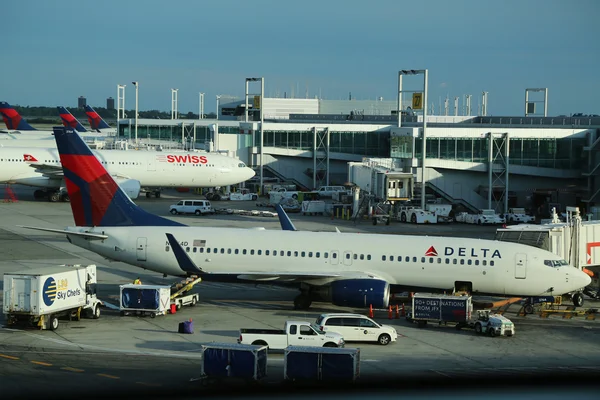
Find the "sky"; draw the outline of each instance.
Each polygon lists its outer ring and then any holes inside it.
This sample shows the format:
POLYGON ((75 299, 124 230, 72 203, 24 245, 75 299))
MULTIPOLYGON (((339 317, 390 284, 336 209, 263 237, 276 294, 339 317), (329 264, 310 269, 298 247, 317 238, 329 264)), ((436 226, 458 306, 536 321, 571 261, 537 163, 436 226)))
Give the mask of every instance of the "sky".
MULTIPOLYGON (((77 106, 77 98, 84 95, 91 106, 106 106, 106 97, 117 97, 117 84, 126 84, 126 109, 135 109, 135 90, 132 81, 139 81, 139 110, 171 110, 171 88, 178 88, 178 112, 199 111, 199 92, 205 92, 205 113, 216 110, 216 95, 244 97, 245 77, 265 77, 265 97, 288 97, 336 99, 375 99, 394 100, 397 95, 399 69, 428 69, 428 102, 436 113, 444 99, 449 96, 451 111, 457 96, 462 107, 464 95, 472 94, 472 110, 477 110, 483 90, 488 92, 488 115, 524 115, 525 88, 548 88, 548 115, 577 113, 600 114, 600 36, 597 27, 600 15, 600 1, 594 0, 462 0, 374 0, 369 2, 352 0, 304 1, 114 0, 91 1, 71 0, 21 0, 6 2, 0 12, 5 40, 0 87, 0 100, 24 106, 77 106)), ((422 90, 423 76, 404 77, 404 90, 422 90)), ((541 93, 531 93, 531 100, 543 100, 541 93)), ((251 85, 250 93, 260 93, 260 85, 251 85)))

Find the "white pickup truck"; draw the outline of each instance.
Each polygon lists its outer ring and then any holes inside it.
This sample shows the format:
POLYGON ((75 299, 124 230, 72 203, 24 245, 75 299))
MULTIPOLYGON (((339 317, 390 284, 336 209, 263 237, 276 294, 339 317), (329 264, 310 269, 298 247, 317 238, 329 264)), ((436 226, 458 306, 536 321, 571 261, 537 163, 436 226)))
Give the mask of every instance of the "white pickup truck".
POLYGON ((454 220, 459 223, 463 223, 483 225, 505 224, 505 218, 497 213, 492 209, 481 209, 478 214, 470 214, 466 212, 462 212, 457 214, 454 220))
POLYGON ((506 218, 506 222, 511 223, 526 223, 535 222, 535 216, 527 215, 524 208, 510 208, 507 213, 505 217, 506 218))
POLYGON ((285 188, 280 188, 280 189, 273 191, 268 192, 269 197, 274 196, 280 196, 280 198, 292 198, 297 199, 298 197, 298 191, 292 191, 288 190, 285 188))
POLYGON ((345 342, 343 338, 339 333, 331 332, 323 332, 319 328, 308 322, 298 321, 286 321, 284 330, 271 329, 240 329, 240 334, 237 342, 240 344, 246 344, 267 346, 271 350, 282 350, 290 346, 327 347, 345 347, 345 342))

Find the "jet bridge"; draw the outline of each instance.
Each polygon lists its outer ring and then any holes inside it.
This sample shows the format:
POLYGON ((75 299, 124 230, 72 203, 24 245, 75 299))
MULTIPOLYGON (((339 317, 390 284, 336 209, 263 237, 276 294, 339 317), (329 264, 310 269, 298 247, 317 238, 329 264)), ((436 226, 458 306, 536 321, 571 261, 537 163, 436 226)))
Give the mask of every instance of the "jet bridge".
POLYGON ((497 229, 495 239, 501 241, 525 244, 547 250, 566 260, 573 266, 581 270, 586 269, 593 273, 591 285, 584 292, 592 297, 600 297, 600 221, 582 221, 578 207, 566 207, 566 222, 560 222, 555 209, 553 209, 553 218, 551 223, 539 225, 529 224, 521 224, 497 229))

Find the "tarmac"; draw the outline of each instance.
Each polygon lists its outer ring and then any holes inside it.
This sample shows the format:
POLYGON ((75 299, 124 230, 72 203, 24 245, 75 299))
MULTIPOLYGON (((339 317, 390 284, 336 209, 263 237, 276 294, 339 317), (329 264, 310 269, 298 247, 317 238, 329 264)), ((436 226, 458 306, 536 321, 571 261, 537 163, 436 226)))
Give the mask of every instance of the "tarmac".
MULTIPOLYGON (((369 310, 344 308, 317 302, 307 311, 294 311, 292 302, 297 293, 295 289, 264 285, 252 285, 203 282, 195 286, 194 291, 200 293, 200 303, 194 307, 184 307, 176 313, 157 317, 121 316, 119 312, 119 285, 130 283, 138 276, 143 283, 170 285, 178 280, 121 263, 108 261, 95 254, 70 244, 62 235, 20 228, 16 225, 62 228, 73 224, 70 204, 33 200, 32 190, 15 186, 18 202, 0 202, 0 274, 55 264, 96 264, 98 268, 98 296, 110 306, 103 309, 100 319, 62 320, 57 331, 7 328, 4 314, 0 315, 0 397, 9 394, 14 398, 24 398, 43 393, 57 393, 57 397, 65 398, 82 390, 92 395, 110 393, 186 394, 215 393, 200 384, 201 345, 209 343, 236 343, 240 328, 282 328, 287 319, 315 321, 319 314, 330 312, 356 312, 367 315, 369 310), (177 333, 178 323, 192 318, 195 334, 187 335, 177 333)), ((397 342, 384 346, 362 343, 348 343, 347 347, 360 347, 360 382, 375 386, 375 382, 402 384, 408 387, 416 382, 457 382, 461 380, 483 381, 487 377, 499 384, 520 380, 533 381, 550 377, 582 377, 600 373, 600 320, 566 319, 555 316, 541 318, 537 315, 517 316, 518 306, 512 306, 505 315, 515 323, 516 335, 512 337, 477 336, 469 329, 458 331, 449 326, 429 326, 422 329, 400 317, 389 319, 387 312, 376 312, 375 321, 395 327, 399 334, 397 342)), ((415 225, 393 222, 389 225, 374 225, 368 220, 351 221, 322 216, 289 215, 299 230, 339 230, 345 232, 375 232, 385 234, 446 235, 493 239, 496 227, 456 225, 415 225)), ((171 216, 168 207, 180 198, 200 197, 194 194, 168 191, 159 199, 141 197, 135 202, 146 210, 193 226, 254 227, 261 226, 267 229, 281 229, 277 217, 228 215, 198 216, 171 216)), ((279 387, 283 380, 283 354, 268 353, 268 375, 261 383, 262 387, 279 387)), ((215 207, 256 209, 255 202, 212 202, 215 207)), ((585 306, 598 306, 598 302, 587 300, 585 306)))

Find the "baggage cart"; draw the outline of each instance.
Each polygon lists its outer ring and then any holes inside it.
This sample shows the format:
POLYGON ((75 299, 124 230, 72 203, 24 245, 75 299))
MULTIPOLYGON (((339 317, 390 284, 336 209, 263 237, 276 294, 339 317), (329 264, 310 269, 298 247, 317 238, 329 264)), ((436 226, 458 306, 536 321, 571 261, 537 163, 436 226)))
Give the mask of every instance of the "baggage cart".
POLYGON ((120 312, 121 316, 132 314, 140 315, 144 316, 149 314, 152 319, 158 315, 164 315, 170 310, 171 298, 170 300, 171 290, 170 286, 149 285, 128 284, 120 286, 120 312))
POLYGON ((360 372, 360 349, 356 348, 336 348, 322 347, 322 348, 299 346, 289 346, 285 349, 284 360, 284 380, 289 381, 307 382, 316 381, 325 381, 334 383, 343 382, 354 382, 359 378, 360 372))
POLYGON ((246 382, 257 382, 267 376, 267 352, 268 346, 238 344, 226 343, 212 343, 208 345, 202 345, 201 350, 202 354, 201 375, 201 379, 204 384, 208 384, 221 381, 225 379, 233 379, 242 380, 246 382))

